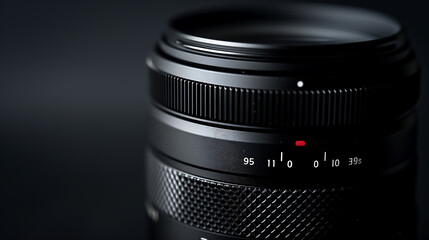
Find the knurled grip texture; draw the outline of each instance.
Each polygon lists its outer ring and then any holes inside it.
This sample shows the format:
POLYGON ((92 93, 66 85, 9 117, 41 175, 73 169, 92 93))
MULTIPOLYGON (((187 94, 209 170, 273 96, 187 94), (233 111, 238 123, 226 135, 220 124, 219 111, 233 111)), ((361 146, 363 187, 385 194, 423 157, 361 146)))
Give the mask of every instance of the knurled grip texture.
POLYGON ((288 127, 324 127, 353 126, 383 119, 389 117, 393 118, 407 108, 411 107, 418 95, 410 85, 418 84, 414 79, 369 87, 304 90, 265 90, 228 87, 189 80, 168 74, 151 70, 151 89, 153 97, 163 106, 169 109, 192 117, 219 122, 251 126, 279 128, 288 127))
POLYGON ((331 233, 336 227, 339 221, 343 203, 343 196, 351 189, 342 187, 310 188, 287 188, 283 189, 255 187, 231 184, 206 179, 191 175, 169 167, 157 161, 149 171, 149 196, 154 205, 161 211, 178 222, 208 231, 231 236, 253 239, 319 239, 331 233))

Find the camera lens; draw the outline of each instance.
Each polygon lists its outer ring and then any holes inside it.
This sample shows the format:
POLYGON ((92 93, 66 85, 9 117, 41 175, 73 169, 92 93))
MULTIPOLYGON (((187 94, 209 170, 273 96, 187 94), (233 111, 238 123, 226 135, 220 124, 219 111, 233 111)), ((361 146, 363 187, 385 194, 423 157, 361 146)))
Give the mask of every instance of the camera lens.
POLYGON ((255 239, 415 239, 414 181, 416 164, 416 119, 415 106, 418 100, 419 68, 403 29, 397 21, 383 14, 358 8, 319 4, 296 4, 257 6, 242 8, 228 8, 191 13, 174 19, 148 59, 151 99, 150 139, 146 151, 146 204, 152 239, 166 240, 181 239, 212 240, 255 239))

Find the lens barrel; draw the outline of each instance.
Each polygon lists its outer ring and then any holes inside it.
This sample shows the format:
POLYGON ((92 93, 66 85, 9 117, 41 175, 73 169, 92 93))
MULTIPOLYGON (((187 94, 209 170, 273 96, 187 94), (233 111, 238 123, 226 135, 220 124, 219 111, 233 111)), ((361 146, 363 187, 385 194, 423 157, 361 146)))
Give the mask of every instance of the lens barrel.
POLYGON ((415 239, 414 185, 416 154, 416 120, 415 106, 418 100, 419 68, 408 41, 400 24, 388 16, 368 10, 324 4, 290 4, 265 7, 229 8, 199 12, 181 16, 173 20, 147 61, 150 72, 150 90, 152 99, 149 144, 146 151, 147 205, 152 239, 362 239, 372 238, 415 239))

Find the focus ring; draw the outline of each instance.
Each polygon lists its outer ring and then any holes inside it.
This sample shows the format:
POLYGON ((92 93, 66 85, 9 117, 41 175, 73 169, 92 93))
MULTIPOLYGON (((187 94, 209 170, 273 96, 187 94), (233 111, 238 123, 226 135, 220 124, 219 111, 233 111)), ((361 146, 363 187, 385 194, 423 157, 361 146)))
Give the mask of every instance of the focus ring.
POLYGON ((154 205, 161 211, 176 221, 204 230, 226 235, 254 239, 317 239, 330 234, 340 221, 340 214, 343 203, 343 197, 348 191, 342 187, 334 187, 307 189, 274 189, 237 185, 218 182, 190 175, 157 162, 149 173, 149 185, 151 190, 149 195, 154 205))
POLYGON ((414 102, 417 95, 410 92, 404 92, 400 82, 373 87, 346 88, 338 89, 306 90, 265 90, 228 87, 189 80, 168 74, 151 70, 151 91, 153 96, 160 104, 169 109, 189 116, 212 121, 243 125, 274 128, 295 127, 323 127, 354 126, 365 123, 369 120, 383 119, 387 117, 392 117, 397 113, 408 107, 414 102), (394 95, 405 97, 400 99, 394 95), (396 107, 391 109, 392 105, 396 107))

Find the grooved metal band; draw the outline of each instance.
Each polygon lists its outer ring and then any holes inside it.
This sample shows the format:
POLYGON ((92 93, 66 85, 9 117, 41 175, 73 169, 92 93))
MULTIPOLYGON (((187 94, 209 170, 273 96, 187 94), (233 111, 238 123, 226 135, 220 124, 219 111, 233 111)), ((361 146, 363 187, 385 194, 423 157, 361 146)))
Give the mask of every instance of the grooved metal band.
POLYGON ((255 239, 319 239, 329 234, 338 224, 343 203, 343 196, 348 190, 342 187, 318 188, 274 189, 237 185, 214 181, 187 174, 178 170, 169 167, 159 162, 155 162, 148 173, 148 182, 149 196, 155 206, 170 217, 179 222, 201 229, 225 235, 255 239))
MULTIPOLYGON (((221 122, 245 125, 267 127, 330 127, 354 125, 363 123, 371 118, 378 117, 388 114, 389 106, 380 107, 380 103, 385 99, 396 99, 389 96, 398 93, 393 89, 399 89, 397 84, 391 84, 380 87, 367 87, 340 89, 312 90, 266 90, 235 88, 203 83, 189 80, 151 70, 151 89, 153 97, 162 105, 172 110, 194 117, 221 122)), ((404 104, 392 102, 389 104, 398 104, 398 110, 404 104)), ((409 102, 411 98, 405 98, 405 102, 409 102)))

